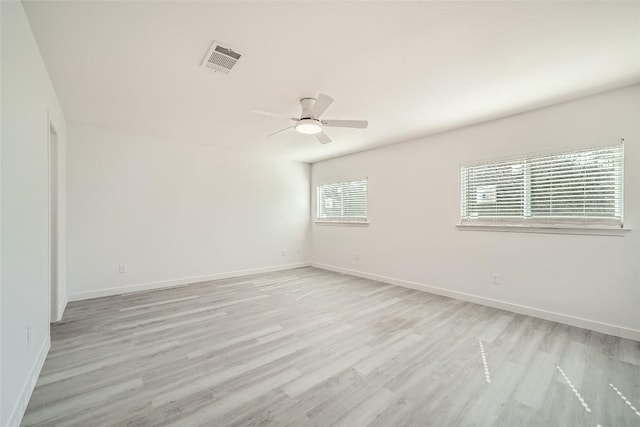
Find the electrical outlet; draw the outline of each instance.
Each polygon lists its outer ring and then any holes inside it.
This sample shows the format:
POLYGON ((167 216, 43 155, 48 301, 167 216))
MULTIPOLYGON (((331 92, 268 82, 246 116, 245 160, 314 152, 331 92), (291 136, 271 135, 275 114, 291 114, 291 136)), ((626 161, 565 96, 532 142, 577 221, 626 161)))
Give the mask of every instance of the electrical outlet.
POLYGON ((360 258, 359 252, 355 252, 355 256, 354 257, 357 262, 360 258))
POLYGON ((283 248, 281 252, 281 254, 283 257, 286 256, 286 250, 283 248))
POLYGON ((31 345, 31 330, 29 326, 26 329, 26 337, 27 345, 31 345))
POLYGON ((118 269, 119 273, 126 273, 128 272, 128 268, 127 264, 119 264, 118 269))
POLYGON ((493 273, 492 276, 492 282, 490 282, 494 285, 499 285, 500 283, 500 274, 496 273, 493 273))
POLYGON ((297 249, 297 255, 301 255, 301 250, 299 249, 297 249))

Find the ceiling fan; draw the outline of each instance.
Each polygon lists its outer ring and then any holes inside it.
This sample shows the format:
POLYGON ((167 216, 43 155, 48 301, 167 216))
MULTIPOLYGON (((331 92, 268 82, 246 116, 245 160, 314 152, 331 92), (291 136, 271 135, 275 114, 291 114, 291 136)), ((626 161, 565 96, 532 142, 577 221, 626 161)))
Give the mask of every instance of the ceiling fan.
POLYGON ((323 144, 331 142, 330 138, 323 130, 323 126, 332 127, 357 128, 363 129, 368 127, 368 122, 364 120, 328 120, 320 119, 320 117, 332 103, 333 99, 329 96, 324 94, 320 94, 317 99, 313 98, 304 98, 300 99, 302 111, 300 118, 289 117, 285 115, 258 110, 253 110, 254 113, 272 117, 285 118, 294 121, 294 125, 268 135, 268 137, 293 129, 302 134, 313 135, 323 144))

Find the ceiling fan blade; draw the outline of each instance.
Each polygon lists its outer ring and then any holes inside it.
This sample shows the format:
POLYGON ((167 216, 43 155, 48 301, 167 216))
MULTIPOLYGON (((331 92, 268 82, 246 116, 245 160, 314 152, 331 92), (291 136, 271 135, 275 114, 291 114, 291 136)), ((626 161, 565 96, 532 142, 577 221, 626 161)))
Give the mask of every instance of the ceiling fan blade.
POLYGON ((321 120, 322 124, 326 126, 333 127, 357 128, 363 129, 368 127, 368 121, 362 120, 321 120))
POLYGON ((326 110, 333 102, 333 98, 329 97, 330 96, 324 94, 320 94, 311 108, 309 112, 312 118, 317 118, 323 114, 326 110))
POLYGON ((323 132, 321 132, 314 135, 318 140, 320 143, 325 144, 329 143, 332 141, 329 136, 325 133, 323 132))
POLYGON ((288 119, 296 121, 299 119, 297 118, 293 118, 282 114, 276 113, 260 110, 252 110, 251 112, 255 114, 271 117, 288 119))
POLYGON ((294 128, 295 127, 291 126, 284 129, 282 129, 268 135, 267 134, 267 138, 271 137, 276 135, 294 128))

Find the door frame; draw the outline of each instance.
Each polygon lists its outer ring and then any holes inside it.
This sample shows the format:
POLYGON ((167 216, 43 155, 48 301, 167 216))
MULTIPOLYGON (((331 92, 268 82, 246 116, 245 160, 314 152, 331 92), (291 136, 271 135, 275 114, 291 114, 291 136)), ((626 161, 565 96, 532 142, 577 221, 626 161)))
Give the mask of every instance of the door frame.
POLYGON ((48 213, 48 284, 47 288, 48 294, 48 318, 51 323, 56 322, 60 320, 59 306, 60 292, 60 154, 60 135, 57 127, 51 119, 49 111, 47 109, 47 121, 46 125, 47 139, 47 185, 48 201, 47 205, 48 213), (55 172, 55 181, 53 178, 55 172))

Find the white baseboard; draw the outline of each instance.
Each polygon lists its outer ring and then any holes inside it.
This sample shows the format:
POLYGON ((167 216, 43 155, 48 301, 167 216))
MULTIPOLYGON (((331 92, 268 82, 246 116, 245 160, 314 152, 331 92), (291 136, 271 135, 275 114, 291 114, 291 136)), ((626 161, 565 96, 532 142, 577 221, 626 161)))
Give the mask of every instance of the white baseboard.
POLYGON ((309 262, 296 263, 259 268, 253 269, 243 270, 182 278, 164 281, 150 282, 120 287, 107 288, 90 291, 74 292, 69 294, 68 301, 76 301, 141 291, 179 286, 206 281, 245 276, 256 274, 278 271, 310 266, 309 262))
POLYGON ((431 293, 501 309, 513 312, 582 328, 633 340, 640 341, 640 330, 633 329, 555 312, 523 305, 503 301, 466 293, 404 280, 382 276, 355 270, 319 263, 310 263, 314 267, 369 279, 403 287, 431 293))
POLYGON ((18 399, 8 420, 7 427, 18 427, 20 424, 24 415, 31 396, 36 384, 50 347, 50 337, 48 333, 40 348, 38 354, 27 379, 23 386, 18 399))

